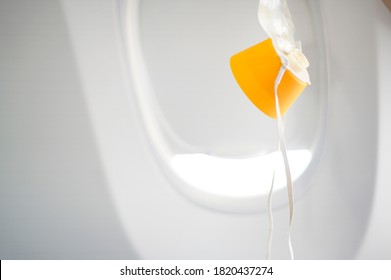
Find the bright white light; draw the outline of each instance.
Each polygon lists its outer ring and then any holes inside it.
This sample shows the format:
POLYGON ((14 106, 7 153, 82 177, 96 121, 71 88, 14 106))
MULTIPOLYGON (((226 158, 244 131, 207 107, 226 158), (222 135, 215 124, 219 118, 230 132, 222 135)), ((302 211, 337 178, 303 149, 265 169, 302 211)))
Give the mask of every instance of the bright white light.
MULTIPOLYGON (((203 191, 223 196, 238 197, 243 197, 264 195, 268 194, 271 186, 273 173, 275 169, 276 171, 274 190, 280 189, 286 186, 285 172, 280 152, 273 152, 259 157, 234 159, 225 158, 221 158, 205 154, 178 154, 173 157, 171 163, 178 176, 189 184, 203 191)), ((307 150, 289 150, 288 157, 293 181, 299 178, 307 168, 312 158, 311 152, 307 150)))

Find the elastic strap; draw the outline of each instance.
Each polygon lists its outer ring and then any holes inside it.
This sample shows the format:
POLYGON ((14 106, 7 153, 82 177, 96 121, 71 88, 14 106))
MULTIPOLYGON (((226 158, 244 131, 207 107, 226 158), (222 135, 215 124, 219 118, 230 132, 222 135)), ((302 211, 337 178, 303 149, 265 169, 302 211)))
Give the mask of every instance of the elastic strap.
MULTIPOLYGON (((289 216, 289 223, 288 242, 290 254, 292 260, 294 259, 294 255, 291 240, 291 233, 293 218, 294 206, 293 191, 293 187, 290 169, 287 153, 284 134, 284 129, 283 122, 280 110, 278 95, 278 87, 284 74, 286 70, 285 66, 282 65, 275 81, 274 88, 275 101, 277 117, 277 123, 279 138, 279 149, 281 153, 283 159, 285 172, 286 176, 287 188, 288 194, 290 215, 289 216)), ((270 193, 269 195, 270 199, 271 197, 270 193)), ((272 192, 273 185, 271 189, 272 192)), ((271 205, 271 201, 269 204, 271 205)), ((273 180, 274 183, 274 177, 273 180)))

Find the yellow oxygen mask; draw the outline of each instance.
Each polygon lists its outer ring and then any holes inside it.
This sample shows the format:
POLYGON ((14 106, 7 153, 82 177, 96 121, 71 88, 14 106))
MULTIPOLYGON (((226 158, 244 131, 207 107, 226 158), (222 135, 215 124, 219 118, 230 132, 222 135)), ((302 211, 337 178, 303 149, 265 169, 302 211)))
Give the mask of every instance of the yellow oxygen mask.
POLYGON ((259 4, 258 14, 258 18, 261 25, 270 38, 238 53, 231 58, 230 63, 231 69, 236 80, 242 90, 257 108, 270 117, 277 118, 275 102, 274 89, 275 81, 281 68, 283 66, 286 70, 281 78, 278 88, 279 105, 281 114, 283 116, 310 82, 307 70, 309 64, 307 59, 301 51, 301 46, 300 42, 295 42, 293 35, 293 25, 289 11, 285 0, 261 0, 259 4))

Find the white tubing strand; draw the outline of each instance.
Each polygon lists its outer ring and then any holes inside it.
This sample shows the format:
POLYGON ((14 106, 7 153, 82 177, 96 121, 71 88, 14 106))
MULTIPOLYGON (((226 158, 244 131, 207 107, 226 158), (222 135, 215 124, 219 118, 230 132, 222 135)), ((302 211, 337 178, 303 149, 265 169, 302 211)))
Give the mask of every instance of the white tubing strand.
POLYGON ((293 187, 290 169, 287 153, 284 135, 284 131, 283 122, 281 115, 278 96, 278 87, 284 74, 286 70, 285 66, 282 65, 275 81, 274 87, 275 101, 276 110, 277 118, 277 123, 279 138, 279 144, 280 150, 284 164, 284 166, 286 177, 288 195, 289 203, 289 220, 288 243, 290 252, 290 256, 293 261, 294 255, 291 240, 291 233, 293 218, 294 207, 293 202, 294 204, 293 191, 293 187))

